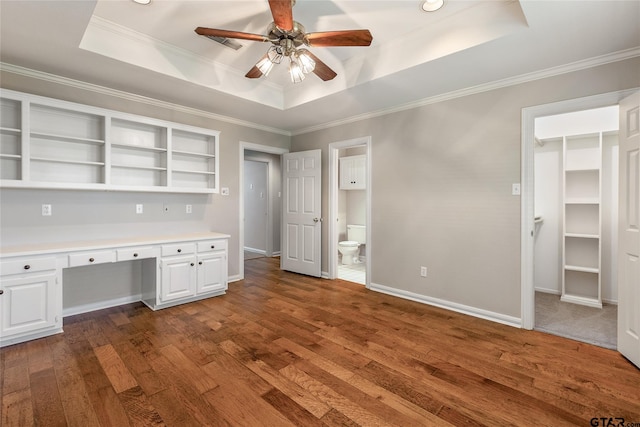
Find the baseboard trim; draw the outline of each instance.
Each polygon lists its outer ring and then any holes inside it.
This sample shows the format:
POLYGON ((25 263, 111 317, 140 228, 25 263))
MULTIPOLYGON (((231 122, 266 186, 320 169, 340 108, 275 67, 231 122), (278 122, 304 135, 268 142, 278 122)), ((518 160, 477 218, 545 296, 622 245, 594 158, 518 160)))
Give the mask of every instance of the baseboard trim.
POLYGON ((254 253, 267 256, 266 255, 266 250, 264 250, 248 247, 245 246, 243 249, 248 252, 254 253))
POLYGON ((544 293, 556 295, 561 295, 561 291, 554 289, 549 288, 535 287, 535 292, 539 292, 544 293))
POLYGON ((238 274, 238 275, 229 276, 228 279, 228 283, 239 281, 244 279, 238 274))
POLYGON ((140 302, 142 299, 142 295, 138 294, 104 301, 76 306, 63 309, 63 317, 66 317, 89 312, 113 307, 117 306, 136 302, 140 302))
POLYGON ((520 318, 515 317, 473 307, 449 301, 418 294, 411 292, 374 283, 371 283, 370 290, 405 299, 441 308, 487 320, 518 328, 522 327, 520 318))

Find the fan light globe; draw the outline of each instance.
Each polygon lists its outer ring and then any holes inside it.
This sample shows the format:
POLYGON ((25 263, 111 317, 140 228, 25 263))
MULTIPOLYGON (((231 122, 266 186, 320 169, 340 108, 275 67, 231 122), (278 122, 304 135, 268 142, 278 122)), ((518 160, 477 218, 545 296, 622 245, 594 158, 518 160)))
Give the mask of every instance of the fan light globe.
POLYGON ((256 65, 256 66, 260 71, 263 75, 267 76, 272 69, 274 64, 268 57, 263 57, 256 65))
POLYGON ((299 63, 295 60, 293 56, 290 57, 291 60, 289 68, 291 79, 293 83, 299 83, 303 81, 305 77, 305 75, 299 63))
POLYGON ((306 49, 299 49, 296 53, 297 62, 298 62, 304 74, 312 73, 315 68, 315 62, 310 55, 310 52, 306 49))

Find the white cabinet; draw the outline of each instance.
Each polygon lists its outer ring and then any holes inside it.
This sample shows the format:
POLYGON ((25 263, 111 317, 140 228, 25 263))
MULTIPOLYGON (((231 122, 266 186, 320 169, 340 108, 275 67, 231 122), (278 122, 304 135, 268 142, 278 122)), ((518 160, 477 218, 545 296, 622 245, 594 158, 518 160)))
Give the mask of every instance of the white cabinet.
POLYGON ((36 338, 61 331, 62 321, 61 292, 55 258, 27 258, 3 262, 0 267, 2 272, 0 287, 0 340, 4 346, 20 340, 25 337, 36 338))
POLYGON ((587 135, 565 136, 563 140, 564 173, 563 178, 564 211, 563 222, 563 246, 562 301, 602 308, 601 281, 601 217, 602 213, 601 202, 602 174, 602 132, 587 135))
MULTIPOLYGON (((57 246, 46 244, 40 247, 18 248, 1 248, 0 257, 0 347, 62 332, 64 277, 63 271, 68 268, 132 261, 140 264, 140 300, 154 310, 224 294, 227 288, 228 279, 227 266, 229 235, 209 232, 175 236, 171 238, 155 239, 116 240, 89 245, 71 242, 57 246)), ((92 309, 111 307, 116 300, 105 300, 92 304, 92 309)), ((91 283, 85 283, 88 289, 91 283)))
POLYGON ((342 190, 361 190, 366 188, 366 155, 358 155, 356 156, 339 157, 339 188, 342 190))
POLYGON ((217 193, 219 186, 219 132, 175 123, 6 90, 2 90, 0 101, 0 187, 48 188, 205 193, 217 193))
POLYGON ((193 243, 180 243, 162 246, 162 259, 160 265, 160 279, 159 306, 174 302, 181 302, 209 294, 222 293, 227 290, 227 261, 226 240, 210 240, 193 243))

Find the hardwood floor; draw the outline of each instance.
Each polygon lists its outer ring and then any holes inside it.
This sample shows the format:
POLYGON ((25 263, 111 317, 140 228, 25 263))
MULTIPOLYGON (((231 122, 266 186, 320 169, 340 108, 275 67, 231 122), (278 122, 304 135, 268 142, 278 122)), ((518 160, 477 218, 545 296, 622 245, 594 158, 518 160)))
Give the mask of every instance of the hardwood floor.
POLYGON ((402 426, 457 425, 569 425, 590 426, 590 418, 623 418, 628 425, 640 426, 640 372, 617 352, 533 331, 521 330, 369 291, 362 286, 338 280, 328 281, 278 271, 276 259, 262 258, 246 262, 246 280, 231 284, 227 295, 155 312, 138 303, 66 318, 63 334, 1 349, 2 426, 103 426, 151 425, 190 426, 218 425, 249 426, 393 425, 402 426))

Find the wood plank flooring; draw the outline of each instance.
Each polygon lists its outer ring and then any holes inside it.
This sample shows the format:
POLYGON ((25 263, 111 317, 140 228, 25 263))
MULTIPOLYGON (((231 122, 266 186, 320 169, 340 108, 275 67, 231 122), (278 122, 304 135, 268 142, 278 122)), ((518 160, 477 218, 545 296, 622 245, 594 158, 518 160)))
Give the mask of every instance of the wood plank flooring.
POLYGON ((306 426, 425 426, 458 425, 589 426, 591 418, 624 418, 626 425, 640 426, 640 372, 617 352, 533 331, 521 330, 369 291, 362 286, 338 280, 330 281, 281 272, 276 259, 262 258, 246 262, 246 280, 230 284, 227 295, 155 312, 138 303, 66 318, 63 334, 1 349, 1 426, 306 426))

